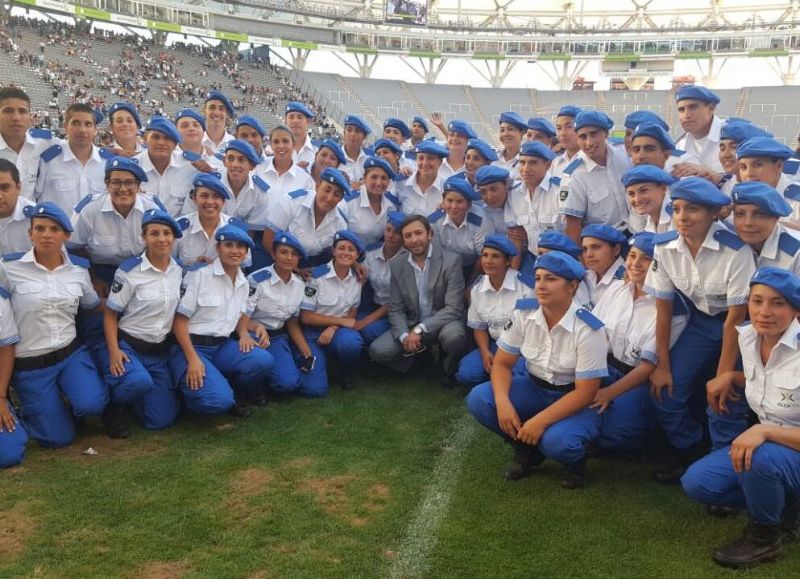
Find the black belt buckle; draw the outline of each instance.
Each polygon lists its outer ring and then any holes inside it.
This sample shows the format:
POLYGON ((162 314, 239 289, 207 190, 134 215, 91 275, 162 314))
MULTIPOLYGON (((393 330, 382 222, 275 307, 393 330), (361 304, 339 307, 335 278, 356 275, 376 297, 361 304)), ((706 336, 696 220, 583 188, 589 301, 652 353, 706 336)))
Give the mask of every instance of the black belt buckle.
POLYGON ((617 359, 612 355, 608 355, 607 360, 607 365, 616 369, 624 374, 627 374, 635 368, 622 362, 617 359))
POLYGON ((38 356, 26 358, 15 358, 15 371, 29 371, 42 369, 56 365, 67 358, 81 346, 79 341, 76 337, 71 343, 64 347, 49 353, 38 356))

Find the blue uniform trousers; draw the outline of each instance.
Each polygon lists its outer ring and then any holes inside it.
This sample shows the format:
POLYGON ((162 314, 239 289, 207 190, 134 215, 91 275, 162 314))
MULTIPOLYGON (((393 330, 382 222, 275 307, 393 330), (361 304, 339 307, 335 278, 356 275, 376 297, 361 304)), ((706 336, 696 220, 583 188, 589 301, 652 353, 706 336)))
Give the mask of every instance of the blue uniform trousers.
POLYGON ((317 339, 322 330, 318 328, 304 328, 304 334, 311 350, 316 359, 316 365, 313 371, 307 377, 305 383, 301 388, 300 393, 309 396, 327 396, 328 388, 327 370, 329 357, 338 363, 337 371, 348 373, 360 363, 365 344, 360 332, 349 328, 339 327, 336 331, 330 343, 326 346, 319 345, 317 339))
POLYGON ((128 345, 124 340, 119 340, 120 348, 128 357, 130 361, 125 364, 125 373, 118 377, 111 374, 109 366, 109 352, 104 342, 95 351, 97 365, 110 391, 111 403, 118 405, 127 405, 132 404, 139 420, 144 428, 156 430, 166 428, 173 424, 179 412, 180 405, 167 362, 168 353, 147 354, 139 353, 128 345))
MULTIPOLYGON (((387 315, 367 325, 361 330, 361 334, 366 346, 369 346, 375 339, 391 328, 387 313, 387 315)), ((360 303, 356 317, 359 321, 364 318, 379 308, 380 306, 374 302, 374 291, 369 283, 365 283, 362 290, 360 303)))
POLYGON ((20 402, 21 412, 21 420, 31 437, 44 447, 58 448, 70 444, 75 438, 74 424, 70 412, 62 399, 62 394, 67 400, 74 416, 101 415, 109 399, 108 391, 86 346, 81 346, 65 359, 54 365, 40 369, 14 372, 12 380, 20 402))
MULTIPOLYGON (((103 316, 102 312, 88 312, 80 309, 76 319, 78 335, 83 343, 90 347, 95 347, 103 343, 104 339, 103 316)), ((110 293, 115 273, 118 266, 107 264, 92 264, 90 272, 93 277, 100 280, 106 284, 107 290, 110 293)))
POLYGON ((218 346, 194 346, 205 367, 205 376, 202 387, 196 390, 190 389, 186 382, 187 361, 180 347, 174 345, 168 363, 174 383, 178 385, 188 409, 199 414, 217 414, 229 410, 235 403, 234 391, 245 393, 261 386, 268 375, 273 364, 273 356, 260 347, 246 353, 239 352, 238 340, 229 339, 218 346))
MULTIPOLYGON (((537 446, 544 456, 563 464, 572 465, 585 457, 585 445, 598 436, 601 421, 600 417, 594 410, 586 408, 576 414, 552 425, 546 429, 537 446)), ((523 423, 557 401, 564 394, 535 386, 530 376, 513 376, 509 398, 520 419, 523 423)), ((497 410, 490 381, 484 382, 471 390, 466 399, 467 408, 481 425, 507 439, 507 435, 500 429, 497 416, 497 410)))
MULTIPOLYGON (((459 383, 470 386, 474 386, 490 379, 489 374, 485 371, 479 348, 475 348, 461 359, 458 370, 456 373, 456 379, 459 383)), ((521 355, 513 368, 512 374, 524 376, 528 374, 524 359, 521 355)), ((489 348, 491 353, 495 354, 497 350, 496 342, 490 339, 489 348)))
MULTIPOLYGON (((14 431, 3 430, 0 434, 0 468, 7 468, 15 466, 21 463, 24 457, 25 451, 25 447, 28 441, 28 435, 26 430, 22 424, 18 422, 14 431)), ((11 409, 11 414, 15 416, 13 409, 11 409)))
MULTIPOLYGON (((600 449, 626 451, 638 449, 653 426, 653 406, 648 383, 643 383, 614 399, 601 416, 600 433, 595 442, 600 449)), ((609 366, 609 376, 603 378, 602 387, 611 386, 625 375, 617 368, 609 366)))
POLYGON ((800 498, 800 452, 780 444, 765 442, 754 451, 750 470, 737 474, 734 470, 728 453, 730 446, 718 449, 691 465, 681 479, 684 490, 689 497, 702 503, 739 508, 746 508, 754 521, 765 524, 779 524, 782 520, 786 505, 800 498))

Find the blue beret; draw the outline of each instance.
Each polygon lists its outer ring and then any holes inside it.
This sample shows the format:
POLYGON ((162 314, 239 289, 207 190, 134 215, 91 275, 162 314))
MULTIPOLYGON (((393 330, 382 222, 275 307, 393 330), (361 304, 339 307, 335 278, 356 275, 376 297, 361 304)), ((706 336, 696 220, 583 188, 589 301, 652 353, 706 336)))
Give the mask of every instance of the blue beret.
POLYGON ((624 186, 627 187, 634 184, 643 183, 661 183, 670 185, 677 180, 662 169, 656 166, 647 164, 641 164, 633 167, 624 172, 621 179, 624 186))
POLYGON ((520 150, 520 156, 532 156, 539 157, 547 161, 552 161, 556 155, 551 149, 542 143, 537 141, 530 142, 522 143, 520 150))
POLYGON ((767 285, 785 297, 795 309, 800 309, 800 278, 795 274, 785 269, 774 267, 764 267, 758 269, 750 280, 750 286, 757 284, 767 285))
POLYGON ((510 176, 509 171, 501 167, 486 165, 477 170, 475 177, 476 183, 478 186, 482 186, 497 182, 507 182, 510 176))
POLYGON ((735 205, 750 204, 758 206, 762 211, 776 217, 784 217, 792 214, 792 208, 785 199, 774 187, 762 182, 744 182, 736 184, 733 188, 731 196, 735 205))
POLYGON ((239 152, 243 155, 254 165, 258 165, 261 161, 261 159, 253 146, 249 143, 241 139, 234 139, 227 142, 223 151, 227 152, 231 150, 239 152))
POLYGON ((109 107, 108 112, 108 117, 110 122, 113 118, 114 113, 120 110, 124 110, 130 113, 133 117, 136 123, 137 127, 142 128, 142 123, 141 118, 137 109, 133 104, 126 102, 116 102, 109 107))
POLYGON ((392 225, 394 229, 399 230, 406 218, 406 214, 400 211, 391 211, 387 213, 387 222, 392 225))
POLYGON ((358 116, 354 115, 348 115, 344 117, 344 122, 343 124, 345 127, 349 125, 354 126, 358 129, 362 131, 365 135, 369 135, 372 131, 368 124, 364 120, 358 116))
POLYGON ((663 147, 669 150, 673 150, 675 147, 672 139, 666 130, 659 125, 654 123, 642 123, 636 127, 632 135, 632 140, 642 136, 648 137, 654 139, 663 145, 663 147))
POLYGON ((345 175, 339 170, 335 168, 329 167, 324 169, 320 175, 320 179, 335 185, 341 189, 344 194, 350 191, 350 187, 349 182, 345 175))
POLYGON ((289 231, 281 230, 274 233, 273 244, 273 251, 276 245, 286 245, 295 249, 299 254, 301 259, 307 259, 307 253, 300 240, 289 231))
POLYGON ((654 256, 654 249, 655 245, 654 242, 655 234, 650 232, 639 232, 626 241, 629 247, 638 249, 651 258, 654 256))
POLYGON ((383 138, 375 141, 373 145, 373 150, 377 152, 381 148, 388 148, 398 155, 402 155, 403 151, 401 147, 395 142, 388 139, 383 138))
POLYGON ((624 126, 628 129, 634 129, 644 123, 650 123, 658 125, 663 129, 668 132, 669 128, 668 124, 658 115, 650 111, 644 110, 640 110, 630 113, 625 117, 624 126))
POLYGON ((171 228, 175 238, 181 238, 183 234, 179 225, 175 219, 166 211, 159 209, 150 209, 144 213, 141 224, 143 229, 147 225, 153 223, 163 224, 171 228))
POLYGON ((578 260, 582 252, 582 248, 575 243, 572 239, 562 232, 554 231, 545 231, 540 234, 537 241, 538 247, 562 252, 567 254, 578 260))
POLYGON ((27 217, 31 219, 36 217, 47 218, 53 221, 65 231, 69 233, 73 232, 73 227, 68 217, 64 211, 54 203, 45 201, 34 205, 26 205, 23 209, 23 214, 27 217))
POLYGON ((468 122, 461 120, 456 119, 451 121, 448 125, 448 131, 456 133, 469 139, 474 139, 478 137, 474 130, 468 122))
POLYGON ((513 243, 509 240, 507 236, 500 234, 494 233, 487 236, 484 241, 484 248, 488 247, 496 249, 502 252, 508 257, 512 257, 516 256, 518 252, 513 243))
POLYGON ((523 119, 519 113, 512 111, 508 111, 500 114, 499 123, 507 123, 512 125, 524 133, 528 130, 527 122, 523 119))
POLYGON ((534 265, 534 269, 545 269, 558 276, 570 280, 581 280, 584 278, 586 271, 583 265, 573 257, 561 251, 554 250, 546 253, 538 257, 534 265))
POLYGON ((732 140, 738 144, 753 137, 774 137, 771 133, 747 121, 741 120, 734 123, 729 118, 720 130, 720 140, 732 140))
POLYGON ((574 105, 563 105, 559 110, 556 116, 561 116, 576 117, 582 110, 581 108, 574 105))
POLYGON ((286 115, 290 112, 297 112, 301 113, 309 119, 313 119, 315 116, 313 112, 304 104, 296 101, 292 101, 287 103, 285 111, 286 115))
POLYGON ((761 157, 784 160, 791 158, 795 152, 792 149, 769 137, 752 137, 738 144, 736 151, 737 159, 749 157, 761 157))
POLYGON ((535 130, 543 133, 547 135, 552 138, 556 136, 556 130, 554 126, 548 119, 541 117, 534 118, 530 118, 527 124, 527 128, 531 130, 535 130))
POLYGON ((244 243, 248 248, 253 249, 255 245, 254 241, 246 231, 240 227, 232 224, 228 224, 218 229, 214 236, 217 242, 229 241, 234 241, 244 243))
POLYGON ((200 173, 193 178, 193 188, 204 187, 212 190, 227 200, 232 198, 230 191, 228 189, 220 179, 211 173, 200 173))
POLYGON ((256 130, 263 139, 267 134, 267 132, 259 120, 252 116, 248 115, 243 115, 239 117, 237 122, 235 126, 236 129, 243 125, 249 126, 256 130))
POLYGON ((348 163, 344 152, 340 145, 331 139, 325 139, 319 144, 318 149, 327 148, 333 152, 338 160, 340 165, 348 163))
POLYGON ((487 143, 480 139, 476 138, 470 140, 466 150, 474 149, 475 150, 490 163, 499 160, 496 151, 487 143))
POLYGON ((369 156, 364 162, 363 166, 365 174, 370 169, 375 168, 379 168, 385 171, 389 178, 393 180, 397 178, 397 175, 394 171, 389 163, 385 160, 381 158, 377 157, 369 156))
POLYGON ((211 90, 206 94, 205 98, 204 103, 207 103, 212 100, 217 100, 221 101, 224 105, 230 117, 233 118, 235 115, 235 111, 234 107, 232 103, 227 96, 220 91, 216 90, 211 90))
POLYGON ((670 188, 670 196, 673 201, 680 199, 688 201, 692 203, 714 207, 720 207, 729 205, 731 201, 730 197, 721 192, 717 187, 707 180, 696 176, 691 176, 679 180, 670 188))
POLYGON ((390 117, 385 120, 383 126, 384 129, 389 128, 394 128, 400 130, 403 138, 407 139, 411 137, 411 133, 409 128, 405 122, 398 118, 390 117))
POLYGON ((333 242, 333 247, 335 247, 339 241, 348 241, 354 245, 358 252, 358 261, 363 261, 366 251, 365 245, 362 239, 353 231, 346 229, 337 231, 334 235, 333 242))
POLYGON ((591 126, 598 127, 606 131, 610 130, 614 125, 613 120, 604 113, 599 111, 585 111, 580 112, 575 119, 575 129, 578 130, 584 127, 591 126))
POLYGON ((679 88, 676 94, 676 102, 686 99, 690 99, 697 100, 716 105, 720 102, 719 96, 705 87, 693 85, 684 85, 679 88))
POLYGON ((189 117, 197 121, 205 131, 206 127, 205 118, 198 112, 192 109, 182 109, 176 113, 174 118, 176 124, 181 118, 185 117, 189 117))
POLYGON ((417 144, 414 150, 415 154, 422 153, 438 156, 443 159, 449 156, 449 150, 445 147, 432 140, 426 140, 417 144))
POLYGON ((480 195, 463 175, 459 173, 447 178, 443 186, 443 192, 454 191, 470 201, 476 201, 480 199, 480 195))
POLYGON ((107 160, 105 166, 105 176, 107 176, 113 171, 125 171, 130 173, 141 182, 147 182, 148 180, 147 175, 134 159, 126 157, 114 156, 107 160))
POLYGON ((581 239, 588 237, 597 238, 612 244, 625 244, 627 239, 618 229, 606 224, 597 223, 585 226, 582 230, 580 235, 581 239))
POLYGON ((152 118, 147 124, 145 130, 148 131, 156 131, 161 133, 177 143, 182 143, 182 138, 180 134, 172 121, 165 117, 158 116, 152 118))
POLYGON ((424 129, 426 133, 430 130, 426 121, 423 117, 419 116, 415 116, 413 119, 413 123, 417 123, 421 125, 424 129))

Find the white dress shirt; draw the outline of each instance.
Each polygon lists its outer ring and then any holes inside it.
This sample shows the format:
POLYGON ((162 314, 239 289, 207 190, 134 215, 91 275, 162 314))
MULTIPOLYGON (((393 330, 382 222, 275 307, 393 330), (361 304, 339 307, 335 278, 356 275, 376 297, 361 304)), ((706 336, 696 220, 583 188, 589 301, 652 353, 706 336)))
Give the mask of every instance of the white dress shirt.
POLYGON ((49 131, 38 129, 31 129, 26 134, 25 141, 19 153, 16 152, 8 146, 0 134, 0 158, 7 159, 16 165, 20 173, 21 189, 21 195, 33 201, 38 173, 41 154, 53 145, 63 145, 62 140, 51 137, 49 131), (44 136, 39 137, 33 135, 35 134, 44 136))
POLYGON ((702 165, 715 172, 720 173, 724 172, 723 168, 719 159, 719 150, 720 132, 726 121, 714 115, 708 135, 701 139, 696 139, 687 133, 678 140, 675 147, 695 156, 699 160, 702 165))
POLYGON ((368 250, 365 257, 364 264, 367 269, 367 275, 371 286, 373 290, 373 300, 378 306, 388 305, 391 282, 390 262, 395 258, 404 253, 402 249, 391 258, 387 260, 384 253, 384 246, 382 244, 375 248, 368 250))
POLYGON ((301 277, 292 273, 288 282, 284 282, 274 270, 274 264, 248 275, 248 280, 251 287, 255 289, 249 299, 249 308, 252 313, 252 319, 264 325, 267 330, 276 330, 282 328, 288 319, 299 316, 301 302, 304 298, 305 283, 301 277))
POLYGON ((518 299, 534 297, 534 290, 520 281, 518 271, 509 267, 500 289, 494 289, 488 275, 481 276, 469 291, 471 295, 467 318, 467 324, 469 328, 487 331, 492 339, 497 340, 504 328, 511 318, 518 299))
POLYGON ((10 293, 6 290, 0 287, 0 347, 7 346, 18 343, 21 339, 16 323, 12 306, 10 299, 10 293))
POLYGON ((624 150, 617 147, 607 146, 606 167, 593 162, 582 150, 577 157, 583 161, 572 173, 569 180, 567 197, 563 202, 562 212, 566 215, 582 219, 585 224, 602 223, 621 229, 626 227, 630 212, 626 194, 621 181, 622 174, 631 167, 631 162, 624 150))
POLYGON ((417 182, 417 174, 415 170, 405 181, 398 182, 396 190, 396 194, 400 202, 402 211, 407 215, 418 214, 427 216, 434 212, 441 205, 443 197, 443 182, 438 178, 423 192, 417 182))
POLYGON ((211 265, 202 265, 187 272, 184 279, 182 289, 183 294, 176 312, 187 317, 190 334, 217 337, 228 337, 233 333, 242 315, 249 315, 249 285, 240 268, 237 273, 235 282, 226 274, 218 258, 211 265))
POLYGON ((348 228, 359 236, 367 246, 383 239, 386 225, 388 212, 397 210, 396 197, 389 193, 384 193, 381 198, 380 211, 376 215, 371 207, 366 187, 362 185, 358 195, 340 204, 341 210, 348 224, 348 228))
POLYGON ((28 232, 31 225, 29 218, 25 216, 23 212, 25 207, 35 203, 19 195, 14 209, 10 216, 5 218, 0 217, 0 256, 11 253, 28 251, 32 246, 31 240, 28 232))
POLYGON ((338 231, 347 228, 347 223, 337 207, 325 214, 319 226, 315 226, 314 212, 315 192, 306 190, 293 196, 290 194, 270 204, 270 212, 267 227, 275 232, 282 230, 289 231, 301 240, 308 256, 312 257, 320 254, 332 247, 334 234, 338 231))
POLYGON ((153 165, 147 152, 142 153, 134 157, 148 177, 148 181, 141 184, 141 190, 159 199, 169 213, 176 218, 184 213, 183 206, 192 188, 192 182, 199 171, 181 157, 181 153, 176 151, 172 156, 170 163, 166 168, 163 174, 159 174, 153 165))
POLYGON ((537 247, 539 235, 546 231, 564 231, 563 218, 560 211, 559 186, 548 172, 532 193, 525 182, 509 191, 505 212, 505 227, 521 226, 525 229, 528 239, 528 247, 531 252, 535 252, 537 247))
POLYGON ((481 253, 486 235, 491 233, 490 225, 484 218, 482 208, 473 205, 468 211, 465 217, 460 225, 456 225, 449 215, 441 209, 437 210, 429 219, 436 239, 442 249, 448 250, 461 256, 465 267, 474 265, 481 253))
POLYGON ((36 184, 35 197, 37 202, 49 201, 54 203, 69 215, 79 201, 89 194, 101 194, 106 192, 106 186, 104 182, 105 172, 105 162, 100 155, 98 147, 92 146, 91 158, 84 165, 76 158, 69 145, 65 142, 59 155, 48 161, 41 159, 39 167, 39 173, 36 184))
POLYGON ((314 270, 311 278, 306 286, 303 299, 300 306, 302 310, 309 310, 325 316, 345 317, 354 308, 360 305, 361 285, 352 269, 348 270, 346 276, 342 279, 337 275, 332 260, 314 270))

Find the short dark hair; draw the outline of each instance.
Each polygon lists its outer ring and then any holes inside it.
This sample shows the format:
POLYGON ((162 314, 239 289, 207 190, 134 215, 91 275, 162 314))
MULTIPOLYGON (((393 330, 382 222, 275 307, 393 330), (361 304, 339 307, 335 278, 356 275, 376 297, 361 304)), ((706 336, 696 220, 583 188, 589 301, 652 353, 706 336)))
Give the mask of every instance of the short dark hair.
POLYGON ((93 109, 88 104, 82 103, 74 103, 67 108, 64 114, 64 118, 65 124, 69 123, 72 116, 77 113, 86 113, 91 115, 93 120, 96 120, 95 113, 93 109))
POLYGON ((19 170, 15 164, 10 161, 6 159, 0 159, 0 173, 10 173, 13 181, 19 185, 21 182, 19 170))
POLYGON ((430 223, 426 217, 420 214, 413 214, 406 217, 403 222, 400 228, 401 235, 403 230, 409 225, 415 222, 421 222, 426 230, 427 231, 431 231, 431 227, 430 223))
POLYGON ((18 99, 26 101, 30 105, 31 101, 30 98, 26 92, 20 88, 11 86, 0 88, 0 102, 1 102, 7 99, 18 99))

